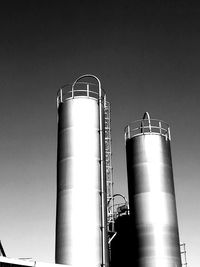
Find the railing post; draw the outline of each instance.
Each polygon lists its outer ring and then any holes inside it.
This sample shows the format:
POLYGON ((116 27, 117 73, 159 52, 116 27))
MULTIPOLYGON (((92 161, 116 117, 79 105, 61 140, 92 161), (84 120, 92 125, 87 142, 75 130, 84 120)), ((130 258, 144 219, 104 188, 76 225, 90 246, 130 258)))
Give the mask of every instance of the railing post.
POLYGON ((64 90, 60 89, 60 98, 61 104, 63 101, 63 91, 64 90))
POLYGON ((161 135, 162 133, 162 125, 160 121, 159 122, 159 131, 161 135))
POLYGON ((141 128, 143 135, 144 133, 144 129, 145 123, 144 125, 144 120, 141 121, 142 128, 142 130, 141 128))
POLYGON ((171 142, 171 138, 170 127, 168 127, 168 137, 171 142))
POLYGON ((89 97, 89 84, 87 82, 87 97, 89 97))

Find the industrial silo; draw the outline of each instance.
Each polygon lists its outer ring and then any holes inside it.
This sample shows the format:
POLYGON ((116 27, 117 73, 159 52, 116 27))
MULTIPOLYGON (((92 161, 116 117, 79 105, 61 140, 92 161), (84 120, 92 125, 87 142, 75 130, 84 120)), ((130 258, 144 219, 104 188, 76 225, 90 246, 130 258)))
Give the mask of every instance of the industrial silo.
POLYGON ((181 267, 181 263, 179 237, 175 196, 171 156, 170 145, 170 132, 169 127, 165 122, 157 120, 151 119, 147 111, 142 119, 126 127, 125 131, 127 162, 129 202, 131 221, 131 225, 133 233, 133 237, 134 248, 132 252, 132 266, 137 267, 181 267))
POLYGON ((107 230, 106 227, 106 191, 105 168, 104 129, 104 114, 105 94, 101 88, 101 84, 98 78, 92 75, 83 75, 76 80, 71 86, 65 86, 59 90, 57 99, 58 113, 58 137, 57 160, 57 203, 56 226, 56 263, 65 264, 77 267, 82 266, 93 267, 108 266, 107 230), (95 79, 98 84, 79 80, 84 79, 95 79))

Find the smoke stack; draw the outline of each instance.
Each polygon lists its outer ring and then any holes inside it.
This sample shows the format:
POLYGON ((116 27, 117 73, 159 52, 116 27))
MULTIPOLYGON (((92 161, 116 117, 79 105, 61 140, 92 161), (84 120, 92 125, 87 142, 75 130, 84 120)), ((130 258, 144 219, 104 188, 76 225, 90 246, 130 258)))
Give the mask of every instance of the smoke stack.
POLYGON ((181 263, 179 237, 176 206, 172 167, 171 153, 170 148, 170 130, 168 124, 162 121, 151 119, 147 111, 142 120, 137 121, 125 128, 127 162, 129 199, 132 229, 134 233, 134 239, 136 243, 134 253, 134 266, 141 267, 181 267, 181 263))
POLYGON ((107 230, 106 227, 106 192, 105 169, 104 127, 104 109, 105 95, 102 90, 100 81, 96 76, 90 75, 83 75, 76 80, 70 87, 61 88, 58 94, 57 102, 58 106, 58 137, 57 160, 57 204, 56 227, 56 252, 55 259, 56 263, 67 264, 73 266, 84 266, 91 267, 108 266, 107 230), (92 84, 88 82, 79 82, 84 78, 94 78, 99 84, 92 84))

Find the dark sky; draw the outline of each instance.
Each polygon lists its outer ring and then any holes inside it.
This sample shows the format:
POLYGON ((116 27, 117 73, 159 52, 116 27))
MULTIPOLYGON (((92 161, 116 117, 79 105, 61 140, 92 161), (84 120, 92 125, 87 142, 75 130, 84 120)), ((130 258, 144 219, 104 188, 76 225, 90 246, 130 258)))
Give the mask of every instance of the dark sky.
POLYGON ((180 233, 181 242, 186 242, 189 266, 198 267, 200 260, 198 249, 200 232, 200 198, 199 194, 200 182, 199 176, 200 166, 199 134, 200 94, 200 5, 190 1, 52 1, 5 1, 0 4, 0 123, 1 127, 0 136, 0 212, 1 216, 0 237, 9 257, 32 257, 40 261, 54 261, 54 240, 56 185, 56 140, 57 136, 56 111, 56 92, 61 85, 72 82, 79 76, 86 73, 91 73, 99 77, 112 105, 112 117, 113 161, 115 185, 115 193, 127 194, 125 150, 124 141, 124 127, 129 123, 142 117, 144 112, 148 111, 152 118, 158 118, 170 123, 172 136, 172 153, 180 233))

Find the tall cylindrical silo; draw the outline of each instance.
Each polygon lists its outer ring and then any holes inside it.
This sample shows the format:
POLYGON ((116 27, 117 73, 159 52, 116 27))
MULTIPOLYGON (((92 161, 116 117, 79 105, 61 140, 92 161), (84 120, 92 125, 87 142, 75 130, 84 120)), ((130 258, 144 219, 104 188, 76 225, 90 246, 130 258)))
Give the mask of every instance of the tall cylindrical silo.
POLYGON ((103 93, 99 79, 95 76, 91 75, 83 75, 77 79, 67 92, 66 88, 60 90, 58 96, 58 137, 57 160, 57 203, 56 226, 56 263, 65 264, 77 267, 81 266, 94 267, 107 266, 108 263, 107 252, 106 213, 106 195, 104 137, 104 108, 105 94, 103 93), (98 85, 79 81, 81 78, 89 78, 93 77, 98 81, 98 85))
POLYGON ((128 182, 129 200, 132 229, 134 234, 133 267, 181 267, 181 263, 179 237, 175 196, 170 146, 170 133, 169 126, 164 122, 150 119, 149 113, 145 113, 143 120, 137 121, 125 128, 126 148, 127 160, 128 182))

